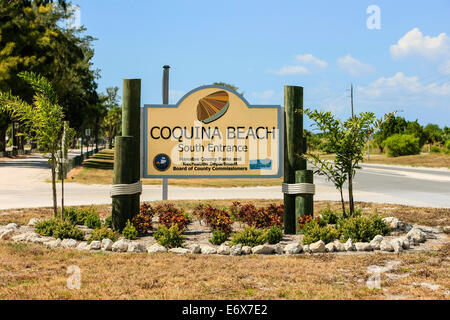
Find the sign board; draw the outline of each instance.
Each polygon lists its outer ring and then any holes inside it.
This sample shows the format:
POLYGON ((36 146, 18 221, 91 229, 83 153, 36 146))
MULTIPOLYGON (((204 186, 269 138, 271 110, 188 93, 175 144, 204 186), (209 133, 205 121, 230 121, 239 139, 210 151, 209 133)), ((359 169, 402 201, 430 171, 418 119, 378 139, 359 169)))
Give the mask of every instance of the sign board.
POLYGON ((242 96, 230 89, 218 86, 204 86, 193 90, 185 95, 176 105, 144 105, 143 178, 277 178, 281 176, 282 168, 282 110, 280 106, 250 105, 242 96))
POLYGON ((87 137, 91 136, 91 129, 85 129, 85 134, 87 137))

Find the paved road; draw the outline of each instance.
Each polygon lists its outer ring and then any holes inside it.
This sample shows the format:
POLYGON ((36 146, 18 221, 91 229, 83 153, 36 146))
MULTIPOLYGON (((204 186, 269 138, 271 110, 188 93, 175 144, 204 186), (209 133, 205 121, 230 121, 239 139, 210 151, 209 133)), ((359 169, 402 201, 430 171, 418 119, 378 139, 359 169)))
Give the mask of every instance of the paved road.
MULTIPOLYGON (((445 207, 450 208, 450 170, 422 169, 392 166, 372 165, 365 165, 357 172, 355 184, 355 199, 358 201, 400 204, 429 207, 445 207)), ((50 179, 50 171, 46 162, 40 155, 35 154, 26 158, 10 160, 0 160, 0 209, 7 209, 31 207, 48 207, 52 206, 51 185, 45 181, 50 179)), ((219 188, 200 188, 169 186, 169 200, 198 199, 282 199, 281 187, 219 188)), ((68 182, 65 186, 65 205, 82 205, 111 203, 109 196, 109 187, 104 185, 83 185, 68 182)), ((339 194, 334 187, 322 177, 315 176, 316 191, 315 200, 339 200, 339 194)), ((162 192, 161 186, 144 186, 142 201, 160 200, 162 192)), ((58 195, 60 195, 60 185, 58 185, 58 195)))

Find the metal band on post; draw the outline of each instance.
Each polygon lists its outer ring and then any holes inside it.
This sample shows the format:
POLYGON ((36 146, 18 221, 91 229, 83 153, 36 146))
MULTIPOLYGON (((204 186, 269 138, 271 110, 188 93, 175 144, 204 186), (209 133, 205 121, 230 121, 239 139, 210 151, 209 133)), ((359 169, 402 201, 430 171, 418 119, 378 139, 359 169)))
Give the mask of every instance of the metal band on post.
POLYGON ((131 184, 119 184, 111 185, 110 196, 112 197, 120 195, 125 195, 142 194, 142 183, 143 182, 139 181, 138 182, 131 184))
POLYGON ((314 195, 315 193, 315 185, 311 183, 296 183, 294 184, 282 183, 282 193, 287 194, 307 194, 314 195))

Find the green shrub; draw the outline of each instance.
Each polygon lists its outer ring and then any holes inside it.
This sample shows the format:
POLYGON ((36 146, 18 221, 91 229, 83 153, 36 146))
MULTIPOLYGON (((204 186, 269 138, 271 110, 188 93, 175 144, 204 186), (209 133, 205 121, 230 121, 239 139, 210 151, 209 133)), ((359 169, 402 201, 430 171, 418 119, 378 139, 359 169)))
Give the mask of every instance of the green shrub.
POLYGON ((283 236, 283 232, 281 228, 280 227, 272 226, 266 232, 266 239, 269 244, 276 244, 280 242, 282 240, 283 236))
POLYGON ((372 216, 364 216, 352 217, 341 221, 341 225, 339 227, 341 231, 343 240, 346 240, 350 238, 355 242, 370 242, 375 236, 379 234, 384 236, 390 233, 390 229, 382 220, 377 214, 372 216))
POLYGON ((159 244, 167 248, 172 248, 181 247, 184 241, 184 237, 182 235, 182 231, 179 230, 177 225, 176 224, 169 228, 169 229, 164 225, 159 226, 158 230, 153 235, 158 244, 159 244))
POLYGON ((341 214, 334 211, 329 207, 327 209, 323 209, 318 213, 322 216, 322 220, 326 222, 328 224, 336 224, 341 217, 342 216, 341 214))
POLYGON ((303 244, 310 244, 321 240, 327 243, 333 242, 335 240, 340 238, 340 231, 334 227, 330 226, 321 226, 316 220, 312 220, 306 224, 303 228, 304 237, 303 240, 303 244))
POLYGON ((118 237, 117 234, 110 229, 104 227, 102 228, 98 228, 93 230, 90 235, 88 239, 88 243, 90 243, 93 241, 101 241, 104 239, 109 239, 113 241, 116 241, 118 237))
POLYGON ((88 228, 92 229, 96 229, 101 227, 101 221, 98 215, 96 214, 88 214, 85 220, 85 224, 88 228))
POLYGON ((106 218, 104 222, 104 226, 107 228, 111 228, 112 230, 112 216, 110 216, 106 218))
POLYGON ((243 229, 245 230, 239 231, 237 232, 232 235, 231 245, 241 244, 245 246, 255 247, 254 246, 265 244, 266 240, 266 235, 264 231, 265 230, 258 229, 255 227, 251 227, 247 226, 243 229))
POLYGON ((387 149, 387 155, 395 157, 399 156, 419 154, 420 150, 419 138, 415 137, 414 135, 406 134, 394 134, 386 139, 384 142, 384 145, 387 149))
POLYGON ((122 235, 127 239, 131 240, 135 240, 137 238, 138 234, 138 232, 135 227, 131 224, 130 220, 129 219, 126 224, 126 225, 122 231, 122 235))
POLYGON ((212 234, 212 238, 209 240, 212 244, 216 245, 220 245, 226 241, 227 239, 227 235, 223 232, 220 230, 214 230, 212 234))
POLYGON ((84 240, 84 233, 69 222, 56 218, 51 219, 38 222, 35 226, 35 231, 40 235, 53 237, 57 239, 67 239, 84 240))
POLYGON ((450 152, 450 139, 448 139, 445 143, 446 151, 449 152, 450 152))
POLYGON ((440 153, 444 151, 441 147, 434 145, 430 147, 430 152, 433 153, 440 153))

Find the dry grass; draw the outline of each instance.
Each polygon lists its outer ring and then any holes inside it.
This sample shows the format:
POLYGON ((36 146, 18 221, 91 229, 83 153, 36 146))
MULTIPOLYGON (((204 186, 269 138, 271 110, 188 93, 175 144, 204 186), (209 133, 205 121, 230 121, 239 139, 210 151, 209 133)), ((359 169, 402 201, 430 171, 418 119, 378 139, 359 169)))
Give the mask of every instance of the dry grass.
MULTIPOLYGON (((294 257, 264 256, 244 256, 240 257, 163 254, 117 254, 106 252, 82 252, 74 250, 51 250, 39 245, 0 241, 0 299, 390 299, 394 297, 405 299, 449 299, 450 276, 448 272, 450 245, 446 245, 433 252, 407 252, 400 254, 302 255, 294 257), (391 260, 401 261, 400 265, 388 274, 381 274, 381 290, 371 290, 366 287, 366 282, 371 275, 366 272, 368 266, 373 265, 383 266, 391 260), (69 290, 66 285, 68 277, 67 269, 71 264, 81 268, 81 290, 69 290), (435 291, 412 284, 424 282, 441 286, 435 291)), ((449 225, 450 209, 432 209, 365 203, 357 203, 364 212, 377 211, 385 215, 396 216, 407 222, 422 221, 432 225, 449 225)), ((27 223, 31 217, 47 218, 52 216, 51 208, 40 209, 4 210, 0 212, 0 225, 12 222, 27 223)), ((172 201, 187 211, 192 210, 200 201, 172 201)), ((316 212, 328 206, 338 209, 340 203, 320 201, 315 206, 316 212)), ((110 214, 110 206, 95 206, 104 218, 110 214)), ((231 200, 209 201, 218 207, 231 205, 231 200)), ((280 201, 254 200, 257 206, 280 201)))
POLYGON ((42 246, 25 244, 14 244, 0 241, 0 299, 309 299, 385 299, 391 296, 400 296, 404 299, 449 299, 449 295, 444 292, 450 288, 450 278, 448 270, 450 246, 446 246, 435 252, 406 253, 398 255, 389 254, 337 255, 303 255, 295 257, 261 256, 248 256, 238 257, 161 254, 119 254, 99 252, 95 253, 64 250, 51 250, 42 246), (406 278, 392 279, 383 274, 381 278, 381 290, 371 290, 366 287, 366 280, 371 276, 366 271, 368 266, 373 265, 383 266, 391 260, 401 261, 401 265, 390 274, 406 275, 406 278), (71 265, 78 265, 81 270, 81 290, 69 290, 66 286, 68 276, 67 269, 71 265), (435 291, 421 287, 413 286, 412 282, 437 284, 441 287, 435 291))

